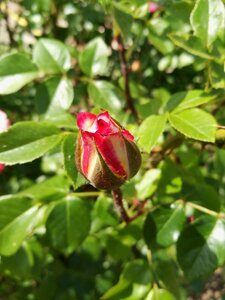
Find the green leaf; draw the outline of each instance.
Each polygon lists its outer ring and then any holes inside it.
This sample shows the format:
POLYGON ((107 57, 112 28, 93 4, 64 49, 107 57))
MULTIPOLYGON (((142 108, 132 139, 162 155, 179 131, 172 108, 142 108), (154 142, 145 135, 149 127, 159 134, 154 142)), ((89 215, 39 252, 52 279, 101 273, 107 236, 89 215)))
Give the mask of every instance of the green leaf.
POLYGON ((215 57, 210 54, 202 43, 197 37, 193 36, 186 35, 168 34, 168 36, 175 45, 182 48, 188 52, 199 57, 203 58, 203 59, 219 61, 219 58, 215 57))
POLYGON ((135 187, 137 191, 137 197, 139 200, 143 200, 149 197, 154 193, 157 188, 159 179, 161 175, 161 171, 158 169, 149 169, 144 175, 138 184, 135 185, 135 187))
POLYGON ((165 55, 172 52, 174 48, 174 46, 170 39, 168 37, 168 32, 169 24, 165 19, 161 18, 157 17, 159 18, 152 18, 149 23, 148 27, 149 31, 148 34, 148 38, 151 44, 159 51, 164 55, 165 55))
POLYGON ((70 128, 74 130, 76 130, 76 124, 74 116, 73 116, 69 113, 62 111, 58 113, 56 114, 58 115, 52 115, 52 114, 48 116, 48 122, 51 123, 60 128, 70 128))
POLYGON ((160 256, 155 262, 155 266, 154 270, 156 273, 157 280, 162 283, 161 286, 163 286, 168 290, 174 295, 176 299, 181 299, 180 278, 179 274, 180 270, 177 268, 177 264, 175 263, 174 258, 170 257, 170 255, 168 255, 168 250, 166 249, 164 250, 160 250, 160 256))
POLYGON ((5 55, 0 58, 0 95, 9 94, 13 93, 17 91, 31 81, 38 77, 38 71, 35 65, 25 56, 21 54, 17 53, 12 53, 14 54, 5 55))
POLYGON ((61 175, 57 175, 59 176, 54 176, 42 182, 36 183, 30 187, 20 192, 19 195, 29 197, 37 201, 41 201, 45 202, 54 201, 61 199, 69 193, 70 185, 68 180, 65 176, 61 175))
MULTIPOLYGON (((196 180, 192 177, 193 178, 193 182, 191 185, 184 182, 183 184, 182 191, 184 200, 193 202, 214 211, 220 212, 221 207, 221 203, 220 198, 218 192, 214 189, 212 185, 207 184, 201 182, 200 178, 198 178, 199 180, 198 184, 196 184, 196 180)), ((185 177, 184 180, 185 182, 185 177)))
POLYGON ((208 93, 207 93, 202 90, 190 90, 192 91, 184 92, 179 92, 172 95, 168 103, 167 102, 166 110, 170 112, 173 111, 173 112, 177 112, 183 110, 188 109, 207 103, 212 100, 216 98, 216 94, 208 93))
POLYGON ((224 220, 209 216, 204 216, 193 224, 189 225, 181 234, 177 244, 177 254, 179 263, 185 274, 190 279, 208 276, 210 274, 215 270, 218 266, 223 264, 225 260, 225 224, 224 220))
POLYGON ((33 239, 30 239, 24 242, 15 254, 8 256, 2 256, 1 259, 0 269, 1 273, 9 273, 13 277, 25 279, 31 276, 35 276, 39 270, 41 272, 43 265, 43 253, 42 248, 39 243, 39 242, 33 239))
POLYGON ((77 184, 77 179, 78 171, 75 162, 75 155, 76 139, 76 135, 74 134, 69 134, 64 140, 62 150, 63 150, 64 160, 64 165, 66 172, 68 176, 71 180, 74 186, 75 188, 77 184))
POLYGON ((212 115, 202 110, 197 108, 187 110, 176 113, 172 113, 168 114, 168 117, 171 124, 174 128, 186 136, 197 140, 208 142, 215 142, 216 122, 212 115))
POLYGON ((18 123, 10 127, 8 131, 1 134, 0 137, 0 162, 10 165, 19 163, 23 163, 31 161, 41 156, 55 146, 61 141, 62 137, 60 133, 59 129, 54 126, 47 123, 38 123, 30 121, 18 123))
POLYGON ((38 88, 36 96, 36 104, 37 110, 40 115, 45 115, 46 120, 51 116, 59 115, 58 114, 69 109, 73 101, 74 96, 72 82, 65 78, 53 77, 42 83, 38 88))
POLYGON ((174 296, 168 291, 164 289, 160 289, 156 287, 154 287, 149 293, 145 299, 146 300, 176 300, 174 296))
POLYGON ((207 47, 208 47, 214 42, 222 28, 224 28, 225 14, 225 10, 223 2, 220 0, 197 0, 194 8, 191 14, 191 18, 190 19, 195 35, 200 38, 207 47))
MULTIPOLYGON (((225 75, 224 64, 222 61, 220 64, 213 62, 211 62, 209 72, 208 74, 209 76, 211 86, 215 89, 224 89, 225 87, 225 75)), ((224 28, 224 32, 225 34, 225 30, 224 28)))
POLYGON ((118 216, 115 211, 112 199, 103 194, 104 195, 100 195, 95 203, 92 216, 93 222, 92 220, 92 225, 91 232, 95 232, 105 227, 111 226, 115 226, 118 222, 118 216))
POLYGON ((70 55, 68 50, 66 46, 61 42, 57 40, 44 38, 41 38, 37 43, 34 48, 33 53, 33 59, 40 69, 42 71, 47 74, 55 74, 64 73, 69 70, 71 66, 70 59, 70 55))
POLYGON ((121 111, 122 107, 123 107, 124 101, 118 90, 112 83, 105 81, 101 80, 97 80, 99 81, 94 81, 88 85, 88 93, 94 104, 95 105, 111 112, 117 113, 121 111))
POLYGON ((121 32, 124 39, 127 40, 128 36, 129 37, 131 30, 132 22, 132 18, 130 14, 128 14, 125 12, 116 7, 116 4, 114 4, 113 13, 113 15, 115 23, 117 34, 121 32))
POLYGON ((143 298, 151 287, 152 281, 152 276, 148 264, 143 260, 139 260, 137 259, 127 264, 124 269, 120 276, 118 283, 111 288, 102 296, 101 300, 107 300, 122 299, 126 300, 133 299, 143 299, 143 298))
POLYGON ((160 245, 166 247, 170 246, 176 242, 185 223, 186 219, 183 205, 178 205, 173 208, 160 208, 148 215, 144 228, 145 239, 150 246, 156 241, 160 245), (154 225, 148 226, 153 223, 154 225), (152 229, 155 228, 155 230, 152 229))
POLYGON ((4 256, 1 257, 1 263, 0 268, 1 272, 9 272, 14 276, 21 278, 25 278, 30 275, 30 271, 32 267, 33 262, 34 264, 32 253, 31 253, 29 248, 27 248, 24 244, 26 243, 23 243, 22 247, 20 247, 18 251, 13 255, 10 255, 10 257, 4 256))
POLYGON ((67 197, 67 199, 58 202, 50 214, 46 224, 47 229, 52 245, 58 250, 63 253, 67 255, 71 254, 83 241, 88 235, 91 223, 91 213, 89 204, 86 199, 82 200, 74 197, 67 197))
POLYGON ((152 115, 144 120, 140 126, 138 133, 139 139, 139 144, 146 152, 150 152, 153 147, 157 142, 164 129, 167 118, 166 115, 152 115))
POLYGON ((107 46, 101 37, 97 37, 89 42, 81 53, 80 56, 80 66, 83 72, 89 76, 92 77, 96 75, 105 75, 107 71, 109 50, 107 46))
POLYGON ((30 234, 35 224, 35 215, 37 214, 38 208, 37 206, 32 206, 31 199, 15 196, 4 196, 0 198, 0 254, 8 256, 13 254, 17 251, 28 234, 30 234))

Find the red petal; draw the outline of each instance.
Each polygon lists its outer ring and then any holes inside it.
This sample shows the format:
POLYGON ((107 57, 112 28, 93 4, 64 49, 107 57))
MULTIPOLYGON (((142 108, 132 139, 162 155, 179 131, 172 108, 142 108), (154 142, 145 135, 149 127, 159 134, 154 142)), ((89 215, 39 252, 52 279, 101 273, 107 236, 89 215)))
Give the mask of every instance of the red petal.
POLYGON ((97 127, 95 131, 92 125, 94 125, 94 123, 97 119, 96 115, 93 114, 88 112, 79 112, 77 116, 77 124, 80 129, 86 131, 95 132, 97 129, 97 127))
POLYGON ((134 141, 132 140, 134 140, 134 136, 127 130, 122 130, 122 134, 126 139, 134 141))
POLYGON ((118 127, 113 121, 107 111, 103 113, 99 114, 97 118, 98 130, 97 132, 104 135, 113 134, 111 133, 119 132, 119 128, 118 127))
POLYGON ((120 132, 118 133, 112 134, 108 136, 102 136, 101 134, 95 133, 94 136, 97 148, 102 157, 109 168, 113 173, 119 176, 126 178, 128 177, 129 168, 128 164, 126 148, 125 143, 122 136, 120 132))

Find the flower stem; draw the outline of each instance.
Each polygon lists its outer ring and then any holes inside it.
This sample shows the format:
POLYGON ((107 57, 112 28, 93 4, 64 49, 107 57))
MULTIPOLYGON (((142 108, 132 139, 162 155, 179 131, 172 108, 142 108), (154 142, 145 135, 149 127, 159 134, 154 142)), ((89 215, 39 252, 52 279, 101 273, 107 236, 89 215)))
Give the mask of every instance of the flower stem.
POLYGON ((134 216, 130 217, 129 216, 126 211, 123 205, 122 194, 121 190, 119 188, 117 189, 112 190, 112 195, 114 200, 115 206, 117 210, 120 214, 123 221, 127 224, 131 223, 133 221, 144 213, 144 210, 142 209, 137 212, 134 216))
POLYGON ((114 201, 115 206, 117 210, 120 214, 123 220, 126 224, 130 223, 130 218, 127 213, 123 205, 122 194, 121 190, 119 188, 117 189, 112 190, 112 194, 114 201))
POLYGON ((91 191, 93 192, 76 192, 70 193, 68 194, 72 196, 83 197, 94 197, 99 196, 103 193, 101 192, 97 192, 91 191))

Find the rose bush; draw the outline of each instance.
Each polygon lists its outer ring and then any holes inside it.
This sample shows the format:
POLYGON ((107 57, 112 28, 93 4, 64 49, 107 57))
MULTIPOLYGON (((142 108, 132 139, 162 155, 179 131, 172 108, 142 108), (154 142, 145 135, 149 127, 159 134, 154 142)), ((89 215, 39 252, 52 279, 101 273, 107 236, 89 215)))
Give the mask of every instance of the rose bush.
POLYGON ((43 0, 4 1, 0 2, 0 108, 11 116, 14 124, 8 128, 5 113, 1 114, 0 124, 3 128, 0 134, 0 164, 11 166, 0 177, 0 299, 15 300, 126 300, 187 300, 212 298, 223 299, 224 286, 213 282, 213 287, 208 294, 204 286, 216 269, 216 282, 224 282, 225 262, 225 90, 224 61, 225 38, 224 29, 225 11, 224 0, 156 0, 152 2, 145 0, 43 0))

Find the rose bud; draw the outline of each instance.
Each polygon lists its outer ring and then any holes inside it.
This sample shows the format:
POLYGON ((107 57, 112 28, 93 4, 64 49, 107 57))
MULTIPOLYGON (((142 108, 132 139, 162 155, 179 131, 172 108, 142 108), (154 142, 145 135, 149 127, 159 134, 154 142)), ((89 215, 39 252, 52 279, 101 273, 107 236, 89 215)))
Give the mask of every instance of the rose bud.
POLYGON ((77 117, 77 124, 80 130, 78 135, 75 155, 77 168, 94 187, 101 189, 114 189, 119 187, 128 179, 134 176, 140 168, 141 162, 141 154, 134 141, 134 137, 126 130, 105 111, 97 116, 91 113, 85 112, 80 112, 77 117))
MULTIPOLYGON (((6 113, 0 110, 0 133, 6 131, 10 125, 10 122, 6 114, 4 114, 6 113)), ((4 164, 0 164, 0 173, 3 172, 4 168, 5 170, 5 166, 4 164)))

